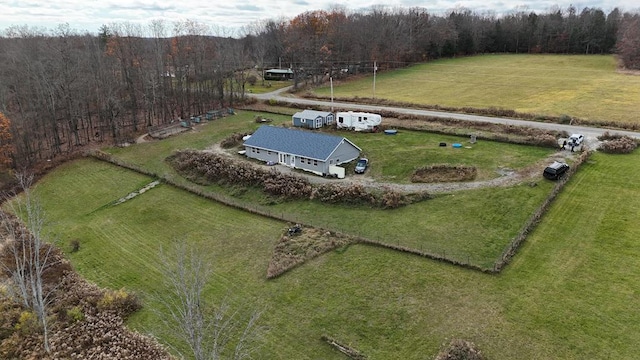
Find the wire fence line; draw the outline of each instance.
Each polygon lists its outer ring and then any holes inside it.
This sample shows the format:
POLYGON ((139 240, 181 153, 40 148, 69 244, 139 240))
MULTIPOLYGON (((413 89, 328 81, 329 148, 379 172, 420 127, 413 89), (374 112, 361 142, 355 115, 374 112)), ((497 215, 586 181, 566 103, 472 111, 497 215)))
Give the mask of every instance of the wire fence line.
POLYGON ((508 264, 529 235, 533 231, 571 176, 577 171, 578 167, 588 159, 592 152, 584 151, 565 177, 558 182, 542 204, 534 212, 515 237, 510 241, 498 258, 494 261, 492 266, 483 266, 478 264, 486 263, 486 258, 480 258, 474 254, 462 251, 456 251, 450 248, 440 248, 426 239, 419 239, 415 241, 404 241, 399 238, 394 239, 384 238, 374 239, 370 233, 366 236, 357 230, 349 229, 337 229, 335 225, 314 221, 295 213, 291 213, 280 210, 276 211, 268 207, 253 203, 248 203, 222 194, 204 190, 197 185, 175 180, 166 174, 160 175, 136 165, 128 163, 100 150, 93 150, 88 155, 96 159, 158 179, 165 183, 189 192, 201 197, 253 214, 266 217, 285 222, 300 224, 304 226, 324 229, 340 235, 352 237, 356 243, 385 248, 415 255, 491 274, 497 274, 508 264))

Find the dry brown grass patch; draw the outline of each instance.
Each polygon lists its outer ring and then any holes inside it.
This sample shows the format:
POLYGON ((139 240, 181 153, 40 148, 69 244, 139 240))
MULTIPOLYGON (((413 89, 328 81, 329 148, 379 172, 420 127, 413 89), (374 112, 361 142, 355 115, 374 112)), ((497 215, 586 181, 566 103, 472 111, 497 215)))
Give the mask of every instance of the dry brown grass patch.
POLYGON ((267 278, 274 278, 284 273, 309 260, 335 249, 356 242, 353 238, 322 229, 307 227, 303 227, 301 234, 290 236, 286 233, 280 238, 274 249, 273 255, 267 271, 267 278))
POLYGON ((411 181, 415 183, 453 182, 470 181, 475 179, 477 175, 477 168, 472 166, 465 166, 463 165, 457 166, 446 164, 438 164, 424 167, 415 170, 411 177, 411 181))

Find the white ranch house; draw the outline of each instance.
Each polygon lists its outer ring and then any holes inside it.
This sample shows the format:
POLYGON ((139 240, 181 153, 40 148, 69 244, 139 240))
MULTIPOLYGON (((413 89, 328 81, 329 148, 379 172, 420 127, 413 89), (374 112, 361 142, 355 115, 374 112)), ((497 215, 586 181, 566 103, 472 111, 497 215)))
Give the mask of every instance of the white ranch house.
POLYGON ((335 166, 355 160, 359 157, 361 149, 346 138, 322 133, 267 125, 263 125, 254 132, 244 143, 245 153, 247 157, 263 161, 276 163, 308 171, 320 175, 328 175, 330 166, 335 166))

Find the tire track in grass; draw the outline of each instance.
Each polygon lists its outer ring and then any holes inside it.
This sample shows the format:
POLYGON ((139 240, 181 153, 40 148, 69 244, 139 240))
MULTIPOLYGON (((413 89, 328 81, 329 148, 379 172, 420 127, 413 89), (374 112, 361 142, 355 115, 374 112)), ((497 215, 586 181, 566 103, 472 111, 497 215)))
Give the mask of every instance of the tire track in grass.
MULTIPOLYGON (((128 275, 129 281, 121 280, 126 274, 122 271, 128 267, 127 263, 133 263, 138 264, 137 269, 147 269, 152 270, 157 273, 159 278, 159 270, 154 262, 151 261, 153 258, 148 250, 139 245, 144 242, 137 233, 125 224, 120 223, 116 226, 94 226, 93 229, 98 239, 103 240, 107 245, 101 247, 110 249, 114 254, 110 258, 109 262, 118 264, 119 266, 112 269, 107 276, 111 283, 121 286, 130 282, 132 276, 128 275), (111 275, 114 272, 118 272, 118 277, 111 275)), ((134 277, 140 279, 140 274, 134 277)))
MULTIPOLYGON (((158 251, 154 249, 147 240, 149 235, 141 229, 136 229, 135 224, 118 221, 118 227, 108 231, 101 228, 102 237, 109 239, 122 239, 122 241, 110 241, 113 247, 123 254, 121 257, 134 262, 144 269, 152 269, 158 273, 158 281, 161 281, 160 270, 157 262, 150 259, 157 259, 158 251), (126 244, 135 244, 140 247, 129 246, 126 244)), ((265 302, 259 301, 259 297, 255 291, 248 291, 230 276, 224 276, 221 271, 216 271, 214 262, 214 271, 211 281, 216 285, 209 285, 222 289, 219 294, 222 298, 227 294, 233 294, 233 296, 226 298, 227 302, 235 308, 247 308, 247 299, 249 299, 248 304, 260 304, 259 308, 264 308, 265 302)), ((224 205, 215 204, 206 211, 207 216, 199 216, 194 226, 208 228, 213 224, 222 224, 217 220, 217 216, 221 210, 213 210, 224 205)), ((223 227, 217 226, 215 227, 229 229, 230 224, 233 232, 236 229, 247 229, 246 222, 241 218, 232 218, 233 220, 225 222, 223 227)), ((268 337, 268 344, 274 347, 283 348, 283 331, 268 337)), ((184 213, 192 209, 191 202, 183 201, 171 207, 174 212, 184 213)), ((290 338, 286 343, 294 344, 297 340, 293 334, 289 333, 290 338)), ((156 279, 145 279, 140 275, 136 275, 137 281, 153 281, 156 279)), ((134 207, 138 206, 135 200, 125 206, 134 207)), ((295 358, 304 359, 309 357, 299 353, 295 358)), ((294 313, 288 312, 288 318, 295 318, 294 313)), ((296 352, 294 347, 289 347, 289 353, 296 352)), ((111 281, 115 283, 116 279, 112 277, 111 281)), ((140 203, 144 199, 137 199, 140 203)))
MULTIPOLYGON (((258 246, 266 252, 275 244, 276 238, 265 244, 268 239, 255 236, 252 221, 255 216, 190 194, 169 186, 162 186, 115 207, 109 207, 90 216, 87 228, 93 235, 90 258, 85 255, 85 270, 93 275, 95 279, 109 287, 134 289, 150 296, 153 291, 161 289, 161 280, 158 258, 159 244, 168 244, 171 240, 171 234, 161 237, 169 224, 164 223, 165 229, 149 230, 144 220, 140 224, 136 221, 137 213, 151 209, 168 207, 160 216, 173 217, 178 214, 174 221, 191 221, 194 227, 216 234, 226 232, 232 235, 225 238, 215 235, 203 241, 213 241, 215 251, 227 253, 241 242, 246 254, 240 261, 250 262, 247 258, 253 256, 252 248, 258 240, 262 243, 258 246), (131 264, 136 264, 133 273, 128 272, 131 264), (110 269, 104 269, 107 263, 110 269)), ((136 189, 142 183, 148 183, 149 178, 125 170, 122 175, 119 168, 107 164, 104 171, 82 172, 81 178, 74 177, 66 183, 71 184, 79 181, 101 189, 95 193, 83 186, 83 191, 77 197, 83 200, 85 205, 79 204, 79 215, 86 214, 86 194, 92 194, 90 204, 103 204, 123 196, 127 189, 136 189)), ((262 278, 254 280, 256 285, 239 283, 233 274, 244 269, 231 268, 215 271, 211 281, 217 295, 210 301, 218 301, 227 294, 234 294, 226 300, 236 308, 255 308, 273 313, 271 293, 262 300, 262 278)), ((279 349, 287 355, 297 359, 310 359, 308 355, 295 346, 299 339, 298 333, 284 326, 279 320, 277 327, 265 334, 262 344, 269 349, 279 349)), ((282 316, 293 321, 299 316, 295 308, 277 308, 276 315, 264 315, 265 319, 282 316)), ((65 184, 66 191, 61 194, 63 199, 74 195, 73 187, 65 184)), ((276 226, 286 227, 278 222, 268 219, 276 226)))

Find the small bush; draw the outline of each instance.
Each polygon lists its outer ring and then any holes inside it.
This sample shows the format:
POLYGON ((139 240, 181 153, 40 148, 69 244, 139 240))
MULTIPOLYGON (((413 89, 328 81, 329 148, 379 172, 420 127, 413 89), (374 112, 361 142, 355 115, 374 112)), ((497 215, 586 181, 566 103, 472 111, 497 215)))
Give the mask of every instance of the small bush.
POLYGON ((617 154, 627 154, 632 152, 636 149, 638 145, 637 141, 627 136, 619 136, 621 137, 611 139, 604 142, 600 145, 599 150, 606 153, 617 154))
POLYGON ((80 242, 78 239, 74 239, 70 241, 71 253, 75 253, 75 252, 79 251, 80 247, 80 242))
POLYGON ((67 319, 69 319, 72 323, 83 320, 85 317, 83 312, 82 311, 81 307, 77 306, 75 306, 70 309, 66 310, 67 319))
POLYGON ((33 334, 38 331, 39 331, 40 325, 36 314, 30 311, 23 311, 20 315, 19 319, 15 326, 15 330, 21 333, 26 335, 33 334))
POLYGON ((453 339, 447 347, 440 352, 437 356, 435 360, 484 360, 485 358, 475 344, 471 342, 459 339, 453 339))
POLYGON ((142 307, 140 300, 135 294, 126 292, 123 288, 119 290, 109 290, 105 292, 102 298, 98 301, 97 306, 100 311, 108 310, 113 310, 122 316, 126 316, 138 310, 142 307))
POLYGON ((243 143, 242 142, 243 137, 247 135, 247 133, 235 133, 226 138, 221 141, 220 145, 221 147, 226 149, 234 147, 239 145, 243 143))
POLYGON ((247 78, 247 82, 252 86, 254 86, 255 85, 257 81, 257 77, 254 75, 249 75, 247 78))
POLYGON ((608 131, 606 131, 601 135, 596 138, 601 141, 613 140, 618 139, 622 137, 622 135, 617 134, 613 134, 608 131))
POLYGON ((395 191, 391 189, 386 189, 383 193, 381 198, 381 202, 380 206, 385 209, 394 209, 409 204, 409 199, 404 195, 399 192, 395 191))
POLYGON ((558 122, 562 124, 569 124, 573 121, 572 120, 571 116, 564 114, 558 118, 558 122))

